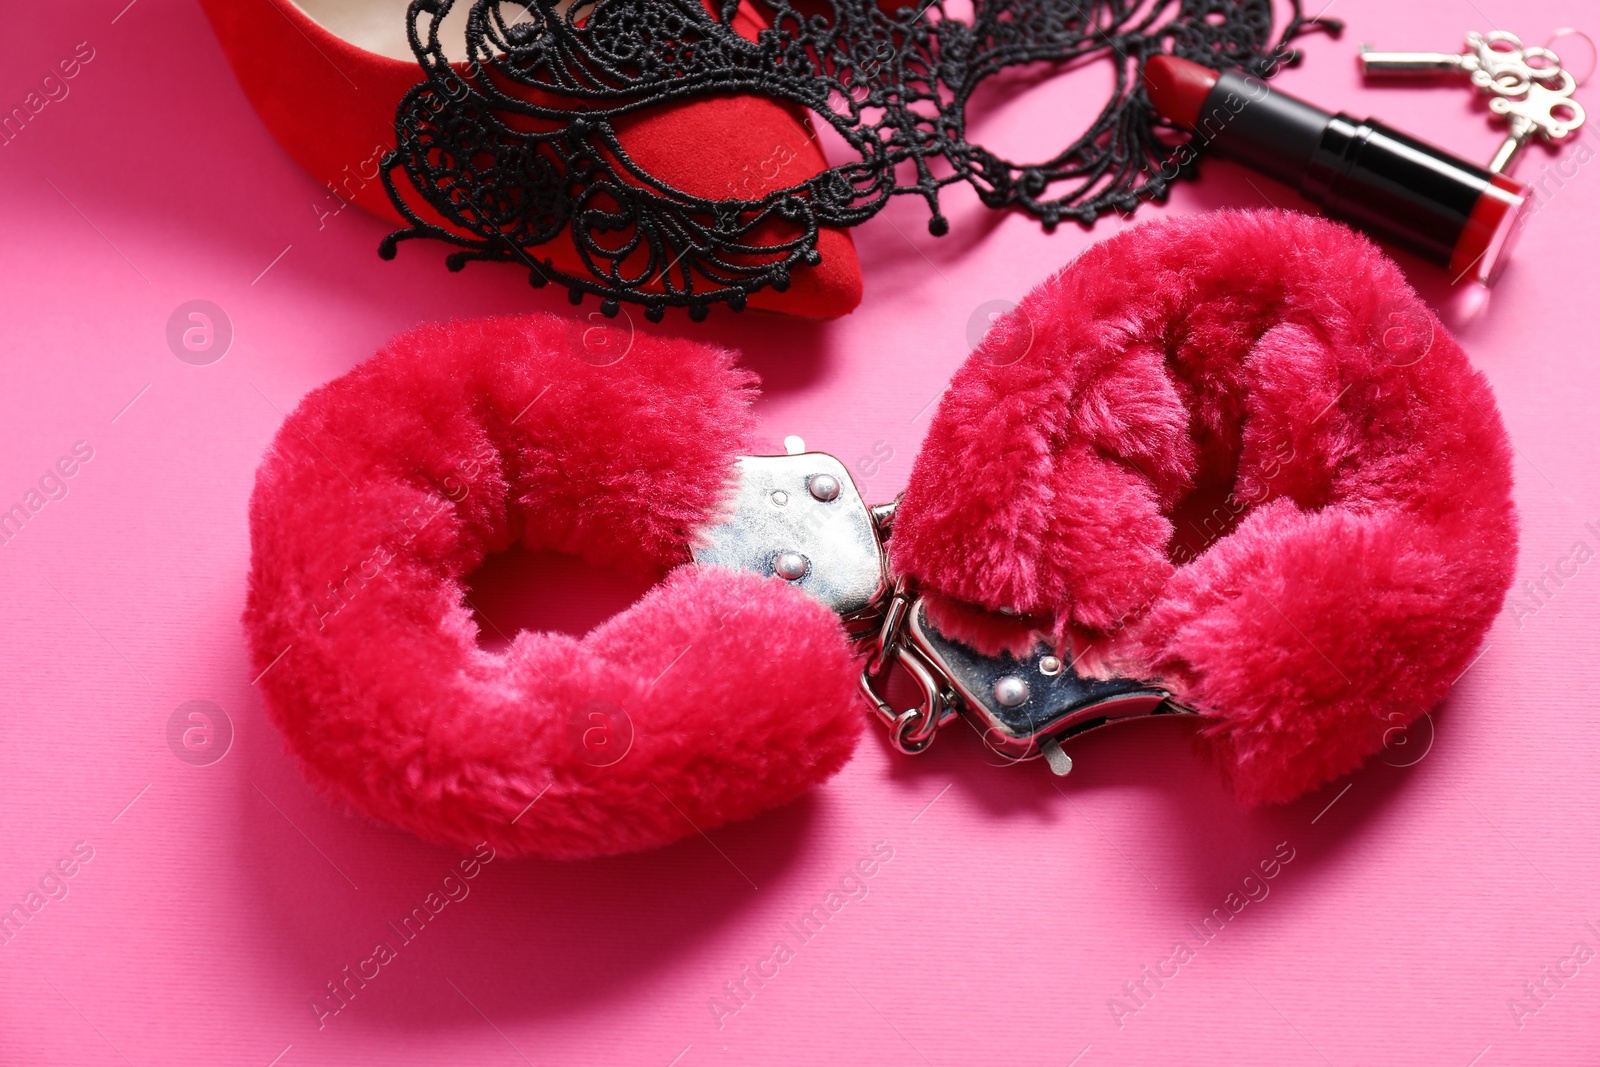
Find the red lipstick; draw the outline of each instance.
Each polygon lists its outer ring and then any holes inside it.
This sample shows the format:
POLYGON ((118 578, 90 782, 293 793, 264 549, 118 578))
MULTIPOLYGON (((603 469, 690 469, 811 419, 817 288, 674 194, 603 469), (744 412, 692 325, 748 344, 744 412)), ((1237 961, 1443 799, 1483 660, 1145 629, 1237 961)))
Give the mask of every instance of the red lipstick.
POLYGON ((1160 115, 1193 132, 1197 141, 1291 186, 1335 216, 1411 250, 1449 270, 1454 281, 1468 276, 1491 284, 1505 264, 1518 219, 1529 200, 1524 185, 1372 120, 1331 113, 1268 87, 1261 79, 1234 72, 1221 73, 1178 57, 1162 54, 1146 60, 1145 81, 1152 104, 1160 115))

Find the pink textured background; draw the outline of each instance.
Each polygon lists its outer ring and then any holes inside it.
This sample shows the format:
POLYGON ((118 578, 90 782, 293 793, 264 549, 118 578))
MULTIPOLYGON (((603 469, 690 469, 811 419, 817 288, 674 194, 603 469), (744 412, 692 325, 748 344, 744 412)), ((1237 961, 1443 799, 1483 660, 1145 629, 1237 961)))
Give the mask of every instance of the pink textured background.
MULTIPOLYGON (((1527 181, 1567 159, 1501 284, 1486 302, 1448 293, 1433 269, 1403 261, 1494 383, 1515 444, 1523 539, 1518 583, 1564 571, 1548 602, 1506 612, 1426 736, 1396 756, 1281 810, 1240 813, 1173 723, 1134 725, 1078 742, 1074 776, 1058 784, 1039 765, 998 770, 962 730, 913 762, 871 737, 839 778, 796 806, 650 855, 578 865, 495 861, 322 1030, 308 1002, 438 884, 457 856, 332 810, 307 788, 265 722, 241 642, 247 498, 261 449, 296 400, 417 320, 566 305, 507 267, 445 274, 440 250, 412 244, 390 265, 373 254, 384 226, 351 210, 317 225, 323 193, 264 134, 190 0, 11 5, 0 101, 7 111, 82 40, 96 57, 1 155, 0 503, 9 506, 80 439, 95 455, 1 553, 0 907, 10 908, 79 840, 95 854, 0 953, 0 1064, 309 1064, 1120 1063, 1539 1064, 1600 1058, 1600 960, 1588 960, 1522 1019, 1507 1004, 1581 942, 1600 950, 1595 803, 1600 563, 1570 564, 1576 542, 1600 550, 1600 361, 1595 360, 1600 174, 1586 152, 1533 150, 1516 172, 1527 181), (894 857, 751 1001, 719 1026, 709 1005, 880 840, 894 857), (225 359, 201 368, 174 359, 163 334, 173 308, 199 297, 223 306, 236 333, 225 359), (175 759, 164 734, 174 708, 196 698, 221 705, 237 733, 225 759, 200 768, 175 759), (1208 944, 1190 930, 1283 843, 1295 858, 1208 944), (1108 1004, 1183 938, 1195 954, 1119 1027, 1108 1004)), ((1013 298, 1121 220, 1046 236, 1028 219, 992 217, 959 191, 948 197, 953 236, 928 238, 923 207, 907 198, 858 231, 867 302, 849 319, 824 326, 722 314, 696 333, 739 346, 767 381, 760 417, 773 445, 792 432, 846 460, 893 454, 860 482, 871 499, 900 489, 943 381, 965 353, 967 321, 984 301, 1013 298)), ((1498 139, 1466 89, 1361 88, 1353 60, 1356 43, 1450 48, 1468 28, 1506 27, 1536 41, 1570 23, 1600 32, 1593 6, 1570 2, 1336 0, 1344 40, 1307 39, 1308 63, 1280 84, 1487 159, 1498 139)), ((564 596, 537 612, 513 606, 534 584, 515 566, 494 601, 512 622, 572 625, 627 603, 631 589, 541 563, 564 596)), ((1019 147, 1082 107, 1065 81, 1006 102, 978 127, 994 145, 1019 147)), ((1285 189, 1215 162, 1163 210, 1301 203, 1285 189)))

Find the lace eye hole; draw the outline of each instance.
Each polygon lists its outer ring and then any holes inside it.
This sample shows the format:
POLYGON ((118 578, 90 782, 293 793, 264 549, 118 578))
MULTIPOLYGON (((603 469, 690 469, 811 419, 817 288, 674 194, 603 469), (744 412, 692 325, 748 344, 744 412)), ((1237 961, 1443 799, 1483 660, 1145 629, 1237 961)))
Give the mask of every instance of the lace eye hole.
POLYGON ((440 91, 412 91, 395 115, 400 147, 388 160, 390 199, 411 225, 386 237, 380 252, 391 257, 398 241, 426 236, 453 242, 452 270, 474 260, 521 261, 535 287, 556 280, 578 304, 587 296, 645 304, 650 322, 677 306, 701 322, 712 303, 759 306, 828 318, 851 310, 860 296, 860 277, 840 280, 821 307, 797 307, 829 269, 854 256, 842 231, 875 215, 895 195, 914 193, 928 204, 931 235, 949 232, 939 204, 942 187, 964 181, 992 208, 1025 211, 1050 230, 1064 220, 1089 225, 1108 211, 1128 213, 1189 173, 1140 89, 1141 56, 1159 54, 1170 39, 1178 53, 1267 74, 1297 57, 1287 43, 1308 32, 1337 30, 1339 23, 1293 14, 1277 33, 1241 5, 1187 5, 1160 24, 1144 25, 1141 4, 1088 13, 1074 0, 988 0, 765 0, 760 6, 721 0, 708 8, 693 0, 567 0, 530 11, 503 0, 441 0, 412 6, 408 17, 418 59, 440 91), (656 115, 713 96, 755 98, 793 124, 768 147, 765 130, 682 131, 687 144, 745 142, 756 155, 712 163, 691 148, 683 160, 628 148, 643 103, 656 115), (445 16, 457 5, 470 7, 463 54, 487 58, 463 93, 447 61, 445 16), (968 115, 1018 108, 1005 127, 1021 131, 1021 143, 1003 146, 1012 159, 968 140, 968 115), (807 108, 814 122, 829 124, 858 158, 830 166, 804 122, 807 108), (1056 133, 1064 110, 1086 125, 1070 142, 1056 133), (1025 93, 1045 76, 1072 79, 1074 88, 1025 93), (695 167, 732 169, 707 184, 695 167))

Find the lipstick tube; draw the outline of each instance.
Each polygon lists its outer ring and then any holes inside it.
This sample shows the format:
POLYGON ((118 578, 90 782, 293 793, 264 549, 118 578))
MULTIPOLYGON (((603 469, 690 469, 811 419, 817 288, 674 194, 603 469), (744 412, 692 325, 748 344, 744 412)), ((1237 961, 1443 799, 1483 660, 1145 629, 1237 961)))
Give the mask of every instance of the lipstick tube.
POLYGON ((1373 120, 1331 113, 1285 93, 1274 91, 1258 78, 1234 72, 1222 73, 1164 53, 1146 61, 1145 82, 1156 112, 1189 130, 1201 144, 1293 187, 1334 216, 1403 247, 1449 270, 1453 282, 1469 277, 1491 285, 1507 261, 1519 219, 1529 200, 1524 185, 1373 120))

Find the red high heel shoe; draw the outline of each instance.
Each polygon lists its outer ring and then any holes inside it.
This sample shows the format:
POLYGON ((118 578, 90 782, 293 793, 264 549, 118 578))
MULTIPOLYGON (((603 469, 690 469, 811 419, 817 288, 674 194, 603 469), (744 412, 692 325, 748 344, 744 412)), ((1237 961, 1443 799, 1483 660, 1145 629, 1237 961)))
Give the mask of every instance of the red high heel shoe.
MULTIPOLYGON (((406 40, 407 0, 213 0, 199 0, 244 91, 268 130, 299 164, 341 198, 399 226, 404 224, 378 179, 382 158, 395 147, 394 116, 404 94, 423 78, 406 40)), ((736 95, 690 101, 619 121, 616 130, 625 148, 647 171, 690 195, 711 199, 757 195, 767 183, 796 184, 828 168, 802 110, 762 96, 736 95)), ((824 227, 818 235, 819 265, 796 267, 788 290, 762 289, 750 295, 749 306, 812 318, 833 318, 850 312, 861 302, 862 280, 853 242, 844 230, 824 227)), ((588 273, 571 240, 564 234, 529 251, 570 275, 588 273)), ((764 25, 747 4, 734 19, 734 29, 751 38, 764 25)), ((453 10, 451 23, 462 24, 468 3, 453 10)))

